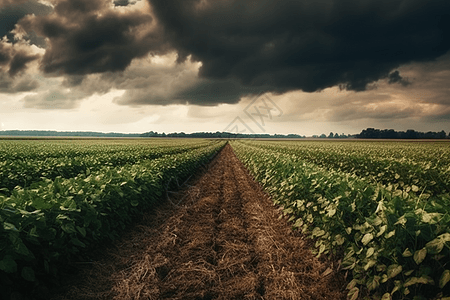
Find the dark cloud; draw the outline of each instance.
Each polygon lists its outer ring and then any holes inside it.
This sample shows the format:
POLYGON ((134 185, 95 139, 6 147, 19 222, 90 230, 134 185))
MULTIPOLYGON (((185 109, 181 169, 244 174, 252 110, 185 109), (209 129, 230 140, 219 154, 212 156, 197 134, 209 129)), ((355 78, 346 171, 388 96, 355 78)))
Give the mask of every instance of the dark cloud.
POLYGON ((11 59, 10 48, 6 43, 0 41, 0 66, 4 66, 8 64, 11 59))
POLYGON ((444 0, 438 1, 417 0, 413 1, 393 0, 323 0, 316 1, 234 0, 221 1, 201 0, 149 0, 156 16, 166 32, 165 36, 178 51, 181 62, 190 54, 194 60, 202 62, 200 76, 211 79, 236 79, 246 86, 271 86, 271 90, 278 93, 299 89, 312 92, 340 84, 350 90, 364 91, 369 83, 385 78, 402 84, 400 73, 397 77, 388 76, 402 64, 432 60, 446 53, 450 48, 450 2, 444 0))
POLYGON ((8 72, 11 77, 17 76, 16 75, 16 74, 22 71, 26 68, 26 64, 30 62, 39 58, 39 56, 37 55, 27 55, 29 54, 22 52, 20 52, 15 55, 14 56, 10 63, 10 67, 8 72))
POLYGON ((183 90, 178 91, 173 98, 195 105, 216 105, 222 103, 234 104, 239 102, 241 97, 246 95, 255 94, 259 91, 254 88, 243 86, 234 80, 200 80, 199 82, 183 90))
POLYGON ((83 75, 97 73, 123 71, 128 67, 133 59, 145 56, 149 52, 158 53, 167 48, 159 33, 154 27, 153 19, 149 12, 136 10, 124 11, 116 10, 111 6, 111 2, 106 0, 64 0, 57 3, 55 7, 55 13, 47 16, 26 18, 21 21, 21 26, 28 32, 32 30, 48 39, 48 47, 42 61, 43 72, 50 73, 58 71, 71 75, 83 75))
MULTIPOLYGON (((133 0, 56 0, 51 14, 21 17, 18 24, 28 35, 24 39, 46 49, 41 61, 41 69, 46 73, 66 76, 62 87, 77 89, 89 87, 89 93, 103 93, 113 88, 127 90, 123 96, 114 101, 119 104, 130 105, 187 103, 203 105, 238 102, 241 97, 266 91, 278 94, 296 90, 313 92, 337 85, 347 90, 364 91, 376 86, 375 82, 382 79, 391 84, 409 85, 410 81, 401 74, 401 67, 410 63, 433 61, 450 50, 450 2, 417 0, 325 0, 309 1, 287 0, 281 2, 273 0, 147 0, 151 7, 138 10, 131 7, 133 0), (172 51, 178 54, 177 62, 182 66, 188 57, 193 61, 202 63, 199 73, 200 79, 192 80, 198 75, 189 73, 190 79, 183 74, 180 79, 173 74, 166 74, 157 68, 149 71, 147 75, 126 73, 133 61, 149 54, 163 55, 172 51), (177 82, 166 92, 160 87, 168 77, 177 82), (85 78, 98 73, 105 75, 96 79, 97 85, 90 84, 85 78)), ((0 66, 10 66, 11 76, 24 69, 27 57, 17 57, 15 67, 9 64, 14 60, 0 49, 0 66)), ((39 3, 31 0, 23 3, 39 3)))
POLYGON ((45 37, 39 36, 33 31, 32 31, 28 33, 24 36, 24 40, 28 41, 31 45, 35 45, 41 48, 46 48, 47 46, 45 39, 45 37))
POLYGON ((7 93, 16 93, 24 91, 29 91, 37 87, 37 83, 33 80, 28 84, 24 84, 22 77, 17 80, 14 79, 15 76, 25 70, 28 63, 39 58, 39 55, 28 54, 19 44, 15 47, 11 44, 0 40, 0 77, 1 81, 0 92, 7 93))
POLYGON ((154 85, 149 85, 142 88, 130 88, 120 97, 115 99, 114 103, 121 105, 135 106, 146 105, 161 105, 184 104, 188 104, 208 106, 214 106, 222 103, 233 104, 238 103, 242 96, 256 94, 258 91, 254 88, 245 87, 233 80, 218 80, 200 79, 186 87, 181 84, 173 86, 175 89, 171 91, 154 93, 154 85))
POLYGON ((388 83, 391 84, 398 83, 404 86, 407 86, 411 84, 412 83, 408 81, 408 79, 403 78, 400 74, 398 70, 396 70, 388 75, 388 83))
POLYGON ((0 93, 13 94, 32 91, 39 87, 39 83, 35 80, 29 76, 24 76, 15 80, 10 76, 6 73, 0 70, 0 93))
POLYGON ((136 4, 136 1, 124 0, 114 0, 113 2, 115 6, 125 6, 132 5, 136 4))
MULTIPOLYGON (((43 15, 47 15, 54 9, 47 5, 38 2, 34 0, 29 0, 27 1, 0 1, 0 39, 12 31, 19 20, 28 14, 43 15)), ((9 39, 12 39, 14 35, 8 35, 9 39)))

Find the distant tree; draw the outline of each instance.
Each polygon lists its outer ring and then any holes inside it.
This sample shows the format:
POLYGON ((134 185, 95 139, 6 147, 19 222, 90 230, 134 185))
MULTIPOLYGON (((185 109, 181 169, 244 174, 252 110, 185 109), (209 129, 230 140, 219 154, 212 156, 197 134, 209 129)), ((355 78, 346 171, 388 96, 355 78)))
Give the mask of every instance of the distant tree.
POLYGON ((334 136, 333 132, 330 132, 329 136, 327 137, 329 138, 333 138, 334 136))
POLYGON ((401 131, 398 132, 392 129, 386 130, 388 129, 382 130, 372 128, 368 128, 364 130, 359 134, 355 137, 362 138, 388 139, 443 139, 447 137, 446 133, 445 131, 435 132, 429 131, 425 133, 424 132, 420 132, 410 129, 405 132, 401 131))
POLYGON ((413 139, 417 138, 417 133, 414 131, 416 130, 408 129, 405 134, 404 137, 404 138, 409 139, 413 139))
POLYGON ((320 138, 326 138, 326 135, 324 134, 322 134, 321 133, 320 138))
POLYGON ((318 138, 320 136, 316 135, 311 136, 314 138, 318 138))

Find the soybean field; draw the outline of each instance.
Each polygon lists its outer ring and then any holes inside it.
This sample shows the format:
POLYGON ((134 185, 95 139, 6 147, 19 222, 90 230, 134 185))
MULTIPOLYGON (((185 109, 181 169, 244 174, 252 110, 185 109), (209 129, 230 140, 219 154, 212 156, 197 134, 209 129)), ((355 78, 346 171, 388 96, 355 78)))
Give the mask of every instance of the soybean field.
POLYGON ((275 203, 281 207, 293 226, 314 240, 317 256, 333 254, 339 258, 340 268, 353 278, 347 285, 348 299, 357 299, 361 292, 365 291, 376 298, 389 299, 448 299, 450 295, 450 195, 450 148, 447 142, 354 142, 295 142, 238 141, 231 143, 238 157, 272 197, 275 203))
POLYGON ((54 140, 0 140, 0 249, 0 294, 5 295, 11 294, 23 280, 38 291, 39 287, 58 278, 71 262, 79 260, 95 247, 103 243, 115 240, 126 226, 132 223, 133 219, 160 202, 168 184, 186 180, 200 166, 208 162, 224 145, 224 141, 189 140, 54 140))
POLYGON ((163 139, 61 140, 0 140, 0 293, 10 298, 27 297, 31 299, 385 299, 450 299, 450 144, 445 142, 310 141, 163 139), (32 293, 24 293, 24 285, 32 293))

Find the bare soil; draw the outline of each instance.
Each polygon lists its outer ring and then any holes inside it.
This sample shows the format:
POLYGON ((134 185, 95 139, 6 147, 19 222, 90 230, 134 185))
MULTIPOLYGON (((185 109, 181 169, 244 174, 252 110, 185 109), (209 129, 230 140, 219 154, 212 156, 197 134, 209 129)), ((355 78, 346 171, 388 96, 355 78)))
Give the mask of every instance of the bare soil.
POLYGON ((146 215, 142 222, 135 226, 119 241, 105 252, 102 259, 83 269, 78 280, 72 283, 63 295, 53 299, 345 299, 343 276, 334 270, 330 261, 317 259, 310 250, 312 244, 304 240, 299 233, 293 232, 285 219, 279 219, 280 213, 269 198, 252 178, 233 152, 231 146, 227 145, 210 164, 208 170, 196 179, 194 183, 179 196, 184 201, 177 206, 167 204, 146 215))

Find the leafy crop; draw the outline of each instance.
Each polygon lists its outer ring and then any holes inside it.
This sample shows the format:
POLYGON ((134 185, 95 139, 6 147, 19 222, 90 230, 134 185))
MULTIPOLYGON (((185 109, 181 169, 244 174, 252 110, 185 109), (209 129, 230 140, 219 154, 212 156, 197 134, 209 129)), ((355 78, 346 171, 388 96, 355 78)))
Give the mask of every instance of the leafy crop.
POLYGON ((322 142, 272 142, 260 141, 248 143, 248 145, 292 155, 300 161, 306 161, 329 170, 335 170, 356 175, 372 182, 387 185, 395 185, 395 188, 407 191, 414 189, 416 193, 428 193, 432 195, 436 195, 448 193, 447 188, 450 184, 450 148, 446 142, 427 143, 373 142, 322 142))
MULTIPOLYGON (((308 159, 303 159, 293 150, 285 151, 284 142, 278 142, 279 150, 275 147, 277 143, 270 143, 271 148, 260 142, 233 142, 232 146, 239 157, 258 181, 260 181, 295 227, 314 239, 318 255, 332 253, 342 257, 340 268, 352 274, 352 279, 347 286, 349 299, 357 299, 362 289, 367 289, 375 298, 392 299, 390 298, 404 299, 426 297, 442 298, 450 296, 450 265, 450 199, 448 186, 440 186, 438 190, 443 192, 437 194, 423 192, 414 184, 407 188, 403 185, 375 181, 359 176, 354 172, 345 173, 340 170, 313 163, 308 159)), ((345 147, 341 150, 344 162, 349 154, 345 154, 345 147)))
POLYGON ((143 141, 138 143, 129 140, 113 141, 102 141, 102 143, 93 143, 93 141, 67 141, 63 140, 51 141, 12 141, 5 140, 0 142, 0 188, 4 188, 3 193, 9 195, 15 186, 28 187, 34 182, 43 180, 41 178, 52 179, 57 177, 70 178, 87 171, 95 171, 106 165, 116 167, 128 164, 135 164, 143 161, 188 151, 207 145, 208 141, 194 142, 189 140, 174 147, 174 142, 170 143, 166 141, 143 141))
MULTIPOLYGON (((93 168, 89 167, 72 177, 41 178, 25 188, 18 186, 0 197, 0 279, 2 283, 0 293, 7 294, 15 283, 25 280, 36 287, 46 278, 56 279, 61 272, 70 263, 87 257, 88 251, 101 243, 114 240, 122 230, 144 211, 152 207, 160 201, 166 183, 173 177, 185 179, 202 163, 206 162, 223 146, 225 142, 201 142, 195 146, 173 141, 167 150, 172 149, 172 154, 152 159, 142 159, 145 147, 134 152, 129 152, 128 156, 134 155, 141 157, 138 163, 114 166, 106 163, 93 168)), ((102 151, 97 149, 97 156, 103 157, 102 151)), ((152 147, 148 147, 148 156, 153 151, 152 147)))

